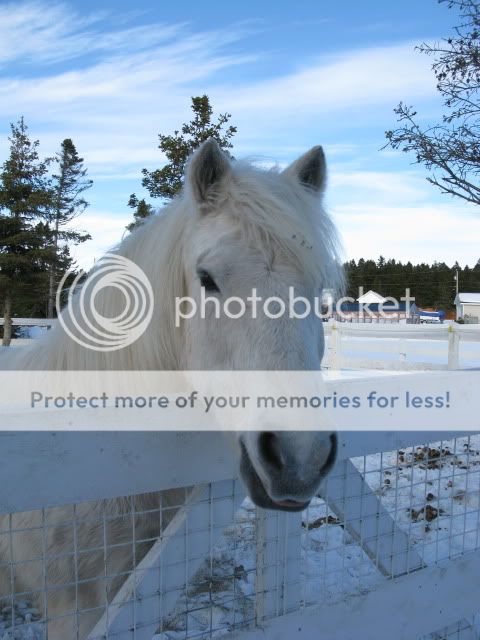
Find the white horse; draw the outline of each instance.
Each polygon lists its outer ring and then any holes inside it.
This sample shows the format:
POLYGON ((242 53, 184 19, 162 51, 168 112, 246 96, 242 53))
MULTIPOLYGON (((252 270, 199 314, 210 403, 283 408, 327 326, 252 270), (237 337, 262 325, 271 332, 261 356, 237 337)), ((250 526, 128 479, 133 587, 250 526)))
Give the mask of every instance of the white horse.
MULTIPOLYGON (((247 164, 231 162, 213 140, 206 141, 193 155, 189 163, 183 193, 159 215, 153 217, 123 241, 116 252, 139 265, 153 285, 155 300, 154 315, 146 331, 133 344, 117 351, 101 352, 85 348, 70 338, 60 326, 31 346, 5 350, 0 356, 0 369, 83 370, 202 370, 319 370, 324 348, 323 323, 313 314, 302 320, 282 316, 275 320, 259 313, 255 319, 247 312, 242 318, 214 317, 212 308, 204 320, 197 314, 177 326, 175 319, 175 300, 188 295, 200 304, 203 287, 209 295, 222 300, 234 295, 246 299, 254 287, 263 299, 274 296, 286 301, 290 287, 313 302, 323 288, 341 287, 342 281, 335 229, 320 203, 327 173, 322 147, 314 147, 283 171, 261 171, 247 164)), ((57 584, 72 585, 55 593, 48 600, 49 639, 84 638, 104 610, 106 586, 104 580, 94 580, 104 575, 103 549, 78 558, 76 571, 65 551, 70 549, 72 532, 60 524, 72 517, 68 508, 52 510, 45 539, 38 533, 0 537, 0 562, 15 562, 13 579, 9 568, 0 571, 0 597, 10 595, 13 582, 17 593, 41 590, 43 582, 41 563, 20 564, 22 560, 42 555, 42 544, 52 559, 48 561, 47 572, 57 584), (92 609, 79 620, 74 620, 73 610, 92 609)), ((296 511, 306 507, 333 464, 336 451, 336 435, 332 432, 270 432, 236 434, 241 476, 253 501, 260 507, 296 511)), ((92 548, 102 535, 102 514, 118 515, 118 519, 109 519, 109 545, 124 539, 126 526, 121 517, 130 513, 131 504, 124 498, 76 506, 76 543, 79 548, 92 548)), ((169 491, 136 498, 136 512, 179 503, 179 491, 169 491)), ((118 576, 132 570, 132 560, 125 547, 119 546, 108 552, 109 574, 118 576)), ((115 315, 121 303, 118 291, 110 287, 101 292, 95 306, 106 315, 115 315)), ((158 511, 156 521, 146 516, 136 516, 137 539, 150 540, 158 535, 158 511)), ((13 515, 13 527, 25 530, 41 525, 38 512, 13 515)), ((116 593, 122 581, 120 577, 108 584, 108 600, 116 593)), ((9 529, 4 515, 1 530, 9 529)), ((137 562, 143 553, 137 550, 137 562)))

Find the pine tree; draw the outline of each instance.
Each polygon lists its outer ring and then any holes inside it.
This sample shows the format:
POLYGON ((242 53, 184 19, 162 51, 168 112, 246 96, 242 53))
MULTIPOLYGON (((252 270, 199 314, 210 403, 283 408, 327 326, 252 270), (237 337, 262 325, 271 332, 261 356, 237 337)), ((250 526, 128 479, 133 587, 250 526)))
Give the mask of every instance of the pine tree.
POLYGON ((154 210, 151 204, 146 203, 145 199, 138 200, 135 194, 131 194, 127 205, 135 210, 133 215, 134 219, 130 224, 126 226, 126 229, 131 232, 132 231, 143 223, 149 217, 154 214, 154 210))
POLYGON ((182 187, 185 165, 192 151, 209 138, 214 138, 222 149, 228 153, 233 146, 231 140, 238 129, 232 125, 225 127, 231 118, 231 114, 226 113, 219 116, 216 122, 212 122, 213 109, 207 95, 192 97, 191 108, 195 117, 188 123, 183 124, 181 131, 176 130, 173 135, 159 135, 159 148, 166 155, 168 162, 162 169, 158 169, 151 172, 146 169, 142 170, 143 177, 142 184, 149 192, 151 197, 170 199, 179 193, 182 187))
POLYGON ((46 287, 49 265, 52 259, 51 238, 51 230, 47 221, 52 199, 52 193, 48 175, 50 159, 40 160, 38 150, 39 142, 30 140, 27 127, 22 116, 16 124, 11 124, 10 151, 8 159, 3 163, 0 173, 0 294, 3 300, 4 329, 3 336, 3 346, 9 346, 11 338, 11 317, 15 306, 38 295, 46 287))
POLYGON ((377 261, 360 259, 358 261, 352 260, 344 264, 348 285, 348 295, 354 299, 358 297, 360 286, 365 291, 372 289, 386 296, 391 296, 400 301, 408 288, 418 307, 434 307, 446 310, 453 309, 455 294, 455 284, 454 275, 458 270, 461 287, 464 291, 480 292, 480 259, 472 269, 466 266, 462 269, 457 262, 451 267, 442 262, 436 262, 431 265, 424 263, 414 265, 410 262, 404 263, 392 259, 386 260, 381 255, 377 261))
POLYGON ((79 156, 75 146, 71 139, 67 138, 62 142, 60 151, 55 159, 58 164, 58 173, 53 175, 53 189, 52 208, 50 214, 50 219, 52 231, 52 241, 54 256, 50 269, 49 278, 48 309, 47 314, 50 319, 54 316, 55 294, 55 286, 58 282, 60 274, 70 268, 72 261, 69 251, 69 245, 76 245, 91 239, 91 235, 66 227, 71 221, 85 211, 89 203, 81 196, 85 191, 91 188, 93 181, 87 178, 87 170, 84 166, 84 160, 79 156))

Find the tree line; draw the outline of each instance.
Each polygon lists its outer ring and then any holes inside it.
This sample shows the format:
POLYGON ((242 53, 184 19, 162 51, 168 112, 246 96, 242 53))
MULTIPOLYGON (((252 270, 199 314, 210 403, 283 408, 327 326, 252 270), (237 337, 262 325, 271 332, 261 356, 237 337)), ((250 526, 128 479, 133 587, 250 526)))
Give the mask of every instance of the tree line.
POLYGON ((457 262, 452 267, 443 262, 435 262, 431 265, 426 263, 416 264, 409 262, 403 263, 394 259, 386 259, 381 255, 378 260, 352 260, 345 263, 345 269, 347 281, 347 295, 355 299, 359 298, 359 287, 363 287, 364 292, 371 289, 385 297, 390 296, 400 300, 408 288, 418 307, 433 307, 447 311, 453 309, 458 276, 459 291, 480 292, 480 258, 473 267, 466 266, 462 268, 457 262))

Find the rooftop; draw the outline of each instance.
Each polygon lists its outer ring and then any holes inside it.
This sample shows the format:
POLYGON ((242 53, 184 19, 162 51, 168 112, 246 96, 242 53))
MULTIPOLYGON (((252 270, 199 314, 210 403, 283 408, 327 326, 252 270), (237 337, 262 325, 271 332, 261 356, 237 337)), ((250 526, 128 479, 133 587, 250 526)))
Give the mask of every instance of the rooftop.
POLYGON ((467 303, 480 304, 480 292, 475 293, 473 292, 462 292, 458 294, 456 298, 454 302, 467 303))
POLYGON ((357 302, 365 304, 380 304, 385 302, 387 298, 385 298, 373 290, 369 290, 357 299, 357 302))

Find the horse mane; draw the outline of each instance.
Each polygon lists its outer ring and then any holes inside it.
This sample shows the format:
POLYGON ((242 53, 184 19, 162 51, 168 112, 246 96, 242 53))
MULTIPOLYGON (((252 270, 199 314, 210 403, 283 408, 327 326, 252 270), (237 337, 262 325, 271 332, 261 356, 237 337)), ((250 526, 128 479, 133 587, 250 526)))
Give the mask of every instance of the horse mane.
MULTIPOLYGON (((116 351, 101 352, 88 349, 78 344, 67 335, 59 323, 46 334, 27 347, 11 347, 0 354, 0 369, 75 370, 176 370, 186 368, 183 327, 175 327, 175 298, 188 295, 184 268, 186 247, 197 206, 187 181, 182 193, 169 204, 131 233, 112 251, 135 262, 150 280, 154 294, 154 312, 149 327, 141 337, 132 344, 116 351)), ((212 194, 207 210, 201 214, 228 216, 232 223, 232 233, 240 234, 244 240, 271 256, 279 251, 286 252, 300 267, 320 291, 325 288, 343 291, 343 278, 338 237, 331 219, 321 206, 318 194, 286 175, 281 176, 277 169, 263 171, 245 162, 234 162, 230 173, 216 193, 212 194)), ((112 287, 101 291, 99 307, 107 312, 118 304, 118 294, 112 287)))

